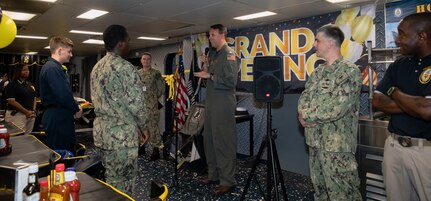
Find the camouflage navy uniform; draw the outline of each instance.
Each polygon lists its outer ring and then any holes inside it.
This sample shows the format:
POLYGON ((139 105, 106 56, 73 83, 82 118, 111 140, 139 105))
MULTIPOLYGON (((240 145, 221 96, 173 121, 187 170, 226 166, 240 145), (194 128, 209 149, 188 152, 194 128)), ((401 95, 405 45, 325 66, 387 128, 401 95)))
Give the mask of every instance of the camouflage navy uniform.
POLYGON ((158 125, 160 118, 160 111, 158 107, 158 99, 163 95, 165 88, 165 82, 161 75, 161 74, 158 70, 151 68, 145 72, 142 67, 139 71, 139 75, 141 76, 142 81, 144 85, 144 90, 145 96, 143 101, 147 107, 146 109, 148 117, 147 120, 148 121, 147 128, 150 134, 150 145, 154 148, 161 146, 161 135, 160 130, 158 125))
POLYGON ((237 142, 235 130, 235 114, 236 102, 235 91, 237 80, 238 67, 234 51, 225 44, 218 52, 210 50, 208 58, 209 62, 208 72, 212 75, 207 81, 206 101, 205 99, 206 112, 203 135, 204 137, 204 146, 208 168, 208 178, 213 181, 220 180, 220 185, 225 186, 232 186, 236 185, 235 177, 236 165, 236 158, 237 142))
POLYGON ((362 83, 361 74, 357 66, 348 61, 338 58, 331 66, 319 65, 310 76, 300 97, 298 105, 298 111, 302 113, 303 118, 305 122, 317 124, 313 127, 305 127, 305 133, 306 143, 309 147, 310 172, 315 191, 315 200, 347 200, 351 201, 356 200, 361 200, 361 196, 359 190, 360 183, 357 170, 357 164, 354 154, 356 150, 357 140, 358 114, 360 89, 362 83))
POLYGON ((137 175, 138 165, 137 165, 139 141, 139 137, 137 132, 137 128, 142 129, 146 127, 146 118, 147 114, 145 104, 141 103, 144 98, 141 81, 136 69, 133 65, 116 54, 112 52, 108 52, 101 60, 96 63, 91 73, 91 93, 96 115, 94 122, 93 134, 95 146, 99 148, 101 152, 103 163, 106 169, 106 182, 127 193, 133 196, 137 175))

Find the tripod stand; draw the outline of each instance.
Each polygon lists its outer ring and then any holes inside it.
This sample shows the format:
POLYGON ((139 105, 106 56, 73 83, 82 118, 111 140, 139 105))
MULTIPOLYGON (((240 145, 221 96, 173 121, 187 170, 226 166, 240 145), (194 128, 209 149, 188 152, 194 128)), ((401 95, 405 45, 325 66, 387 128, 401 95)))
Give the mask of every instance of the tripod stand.
POLYGON ((271 102, 266 102, 267 108, 267 133, 266 137, 262 142, 250 173, 249 173, 246 185, 240 199, 241 201, 245 199, 245 195, 246 195, 252 179, 255 174, 256 169, 259 162, 262 157, 264 148, 267 147, 267 192, 265 200, 270 201, 272 196, 272 187, 274 187, 275 195, 275 200, 279 200, 278 186, 280 183, 284 199, 287 200, 287 192, 284 183, 283 176, 281 171, 280 164, 274 139, 276 138, 276 132, 272 128, 271 102))

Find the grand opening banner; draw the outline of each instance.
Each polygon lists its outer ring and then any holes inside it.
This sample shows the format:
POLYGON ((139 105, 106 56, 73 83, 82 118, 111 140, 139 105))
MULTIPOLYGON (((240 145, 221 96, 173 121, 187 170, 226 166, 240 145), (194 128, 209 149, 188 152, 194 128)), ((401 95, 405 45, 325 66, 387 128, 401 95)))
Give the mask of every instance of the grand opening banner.
MULTIPOLYGON (((341 49, 343 57, 361 66, 361 71, 368 72, 363 70, 367 64, 367 60, 365 42, 369 40, 374 41, 375 35, 373 20, 375 17, 375 5, 369 5, 365 6, 352 8, 332 13, 295 20, 254 27, 233 30, 228 28, 228 35, 227 39, 228 45, 234 49, 237 57, 240 59, 240 71, 238 75, 237 91, 253 92, 253 58, 259 56, 281 56, 283 61, 284 75, 284 93, 300 93, 304 88, 307 79, 318 65, 324 62, 324 60, 316 56, 313 46, 315 39, 316 30, 322 26, 329 24, 335 24, 341 28, 345 36, 341 49)), ((204 54, 204 50, 208 45, 208 40, 204 34, 199 34, 193 37, 198 56, 204 54)), ((367 75, 363 75, 366 82, 368 80, 367 75)))

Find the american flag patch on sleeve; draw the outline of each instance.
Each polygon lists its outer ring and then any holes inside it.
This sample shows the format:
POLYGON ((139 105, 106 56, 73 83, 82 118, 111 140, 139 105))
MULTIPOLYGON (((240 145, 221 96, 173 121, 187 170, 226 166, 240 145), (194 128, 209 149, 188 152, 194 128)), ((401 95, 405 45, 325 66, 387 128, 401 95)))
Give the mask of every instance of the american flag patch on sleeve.
POLYGON ((235 54, 234 53, 230 51, 227 56, 227 60, 235 60, 235 54))

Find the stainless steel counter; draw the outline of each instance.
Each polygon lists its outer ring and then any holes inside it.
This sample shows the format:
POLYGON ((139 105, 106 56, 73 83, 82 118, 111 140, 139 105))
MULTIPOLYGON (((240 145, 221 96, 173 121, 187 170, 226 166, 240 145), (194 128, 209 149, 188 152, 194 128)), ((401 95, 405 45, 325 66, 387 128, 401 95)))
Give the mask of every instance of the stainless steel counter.
POLYGON ((358 138, 358 146, 356 154, 357 159, 359 167, 358 169, 361 182, 361 192, 363 196, 364 200, 386 200, 386 196, 381 168, 382 163, 383 159, 383 152, 384 144, 386 137, 390 134, 387 130, 388 121, 377 120, 359 119, 358 138))
POLYGON ((389 133, 387 129, 388 123, 387 121, 377 120, 360 119, 359 121, 358 136, 358 144, 364 146, 370 146, 378 148, 383 148, 385 140, 390 133, 389 133))

